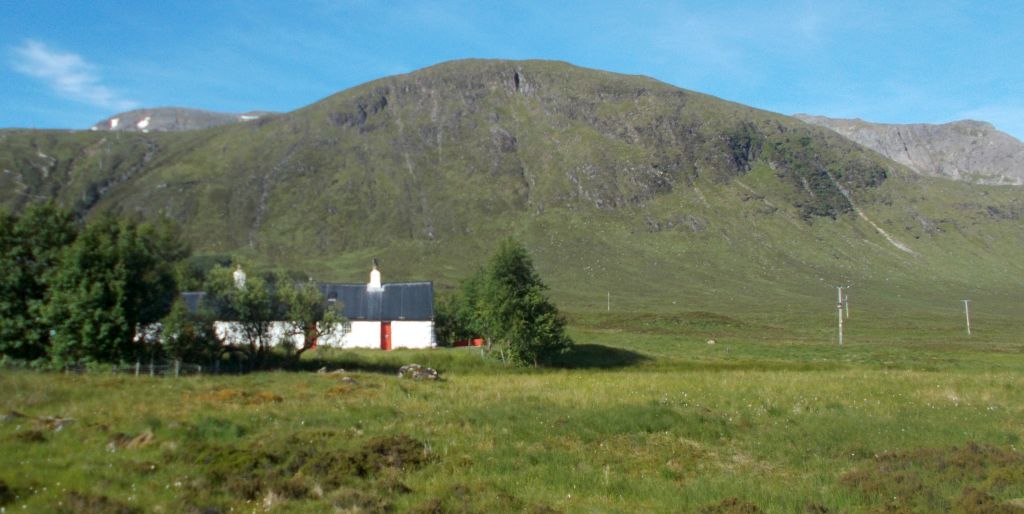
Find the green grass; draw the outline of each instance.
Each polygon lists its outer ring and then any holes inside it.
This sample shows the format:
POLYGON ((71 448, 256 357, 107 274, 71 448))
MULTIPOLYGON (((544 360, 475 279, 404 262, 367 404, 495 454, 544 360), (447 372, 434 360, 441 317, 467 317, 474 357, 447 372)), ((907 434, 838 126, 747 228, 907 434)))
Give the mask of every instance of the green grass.
MULTIPOLYGON (((766 340, 740 330, 708 346, 703 335, 684 328, 675 334, 658 324, 648 334, 611 327, 578 327, 573 332, 581 344, 562 369, 510 371, 482 358, 476 349, 380 352, 334 351, 309 355, 309 366, 345 367, 356 384, 327 373, 273 372, 239 376, 173 378, 44 374, 9 370, 0 375, 0 410, 76 419, 57 433, 23 417, 0 423, 0 479, 20 497, 6 504, 9 511, 51 512, 60 503, 136 506, 147 512, 176 512, 205 507, 251 511, 269 500, 275 512, 325 511, 330 509, 466 512, 521 511, 606 512, 725 512, 754 504, 762 512, 798 512, 823 507, 829 512, 966 512, 1024 497, 1024 455, 1020 453, 1024 414, 1024 346, 1019 342, 890 340, 886 343, 853 341, 845 346, 797 338, 766 340), (439 368, 447 380, 437 383, 404 382, 393 375, 398 365, 414 361, 439 368), (134 450, 119 443, 151 430, 153 441, 134 450)), ((670 326, 699 327, 710 317, 697 312, 670 326)))

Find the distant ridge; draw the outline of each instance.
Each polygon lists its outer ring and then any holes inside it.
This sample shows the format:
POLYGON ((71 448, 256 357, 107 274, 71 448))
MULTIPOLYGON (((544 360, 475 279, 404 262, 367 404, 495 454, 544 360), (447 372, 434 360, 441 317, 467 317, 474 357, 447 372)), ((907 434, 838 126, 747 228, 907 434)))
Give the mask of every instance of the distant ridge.
POLYGON ((858 119, 838 119, 802 114, 795 114, 802 121, 828 128, 853 141, 875 151, 924 175, 941 177, 983 184, 1001 184, 1024 185, 1024 143, 982 121, 965 120, 942 124, 885 124, 868 122, 858 119))
POLYGON ((162 107, 140 109, 119 113, 105 119, 91 126, 89 130, 96 131, 161 132, 174 132, 205 129, 218 126, 243 122, 254 121, 272 115, 272 113, 256 111, 244 113, 222 113, 195 109, 175 107, 162 107))

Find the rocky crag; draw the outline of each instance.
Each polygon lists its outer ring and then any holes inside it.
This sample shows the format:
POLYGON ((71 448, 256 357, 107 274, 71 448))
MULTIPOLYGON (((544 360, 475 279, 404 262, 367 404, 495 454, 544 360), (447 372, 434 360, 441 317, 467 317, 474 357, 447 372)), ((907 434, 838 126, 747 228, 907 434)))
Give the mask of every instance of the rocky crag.
POLYGON ((924 175, 949 178, 983 184, 1003 184, 1024 185, 1024 143, 1000 131, 987 122, 965 120, 942 124, 888 124, 872 123, 857 119, 837 119, 811 115, 797 114, 797 118, 809 123, 829 128, 849 139, 875 151, 924 175))

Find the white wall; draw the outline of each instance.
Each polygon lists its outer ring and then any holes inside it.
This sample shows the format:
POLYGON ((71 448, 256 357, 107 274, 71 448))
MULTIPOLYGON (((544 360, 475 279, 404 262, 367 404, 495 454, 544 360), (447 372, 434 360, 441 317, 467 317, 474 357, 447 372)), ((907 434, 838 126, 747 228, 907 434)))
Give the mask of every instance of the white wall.
POLYGON ((349 329, 341 342, 341 346, 345 348, 361 348, 380 349, 380 339, 381 323, 373 321, 353 321, 349 323, 349 329))
POLYGON ((391 325, 392 327, 392 348, 430 348, 434 347, 433 321, 393 321, 391 325))
MULTIPOLYGON (((234 344, 232 345, 244 344, 246 340, 242 331, 240 323, 234 322, 214 321, 214 328, 216 335, 226 344, 234 344)), ((284 338, 287 330, 287 324, 284 322, 272 322, 269 332, 269 339, 273 345, 284 338)), ((305 337, 301 335, 290 336, 296 347, 300 346, 305 337)))
MULTIPOLYGON (((380 321, 352 321, 345 327, 337 327, 333 334, 320 338, 318 344, 329 347, 380 349, 380 321)), ((433 348, 435 343, 432 321, 392 321, 391 326, 392 349, 403 348, 433 348)), ((241 344, 245 342, 239 323, 218 321, 213 324, 217 335, 227 344, 241 344)), ((271 325, 270 340, 275 343, 285 337, 287 326, 286 322, 275 322, 271 325)), ((290 336, 294 344, 298 348, 305 339, 301 334, 290 336)))

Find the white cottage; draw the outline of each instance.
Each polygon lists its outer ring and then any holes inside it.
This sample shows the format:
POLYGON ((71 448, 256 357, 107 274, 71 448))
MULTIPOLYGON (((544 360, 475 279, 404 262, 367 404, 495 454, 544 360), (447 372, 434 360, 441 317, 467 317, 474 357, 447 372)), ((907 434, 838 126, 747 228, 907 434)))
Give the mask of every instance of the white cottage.
POLYGON ((382 283, 380 272, 375 261, 368 284, 346 284, 320 283, 319 287, 329 303, 340 302, 342 306, 341 312, 349 321, 344 329, 320 340, 318 344, 351 348, 378 348, 384 350, 400 348, 431 348, 435 346, 434 323, 434 297, 432 281, 419 282, 382 283))
MULTIPOLYGON (((316 344, 331 347, 358 348, 370 348, 386 350, 401 348, 433 348, 436 344, 434 330, 434 298, 432 282, 381 283, 381 275, 375 259, 368 284, 321 283, 317 285, 329 304, 342 304, 341 313, 348 320, 343 326, 337 327, 331 335, 320 338, 316 344)), ((215 321, 214 328, 219 337, 228 344, 238 344, 244 341, 240 325, 232 321, 215 321)), ((270 328, 270 339, 276 342, 288 337, 292 338, 296 347, 303 344, 303 335, 288 335, 286 322, 273 322, 270 328)), ((206 292, 183 292, 182 296, 191 312, 197 312, 206 292)), ((245 288, 245 273, 239 268, 233 273, 236 287, 245 288)))

